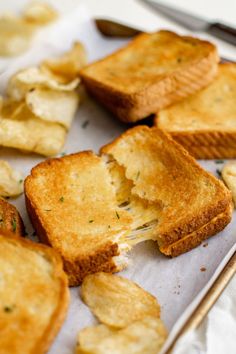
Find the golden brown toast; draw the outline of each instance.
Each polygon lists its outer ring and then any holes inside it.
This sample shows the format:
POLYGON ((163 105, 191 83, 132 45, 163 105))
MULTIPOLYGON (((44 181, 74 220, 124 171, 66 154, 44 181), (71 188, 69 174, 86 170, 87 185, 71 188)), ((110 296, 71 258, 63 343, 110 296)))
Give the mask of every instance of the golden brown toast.
POLYGON ((174 139, 181 144, 195 157, 201 159, 224 158, 236 158, 236 107, 235 103, 236 99, 236 63, 219 64, 218 75, 210 85, 201 91, 190 97, 156 114, 155 125, 171 134, 174 139))
POLYGON ((0 199, 0 232, 4 231, 8 231, 15 234, 17 236, 23 236, 24 234, 24 227, 23 222, 19 213, 16 208, 5 200, 1 198, 0 199))
POLYGON ((204 239, 223 229, 231 219, 232 196, 222 182, 203 170, 184 149, 158 128, 149 128, 143 125, 129 130, 114 141, 101 149, 101 155, 97 156, 90 152, 83 152, 61 158, 48 160, 34 167, 25 182, 26 206, 33 225, 42 241, 47 242, 61 254, 64 261, 64 266, 69 276, 70 285, 79 284, 87 274, 99 271, 113 272, 124 268, 127 264, 126 254, 133 245, 148 239, 156 240, 162 253, 172 256, 180 254, 196 246, 204 239), (187 236, 190 241, 186 242, 187 236))
POLYGON ((99 101, 119 118, 126 122, 134 122, 144 118, 194 93, 209 84, 213 79, 217 72, 217 64, 219 60, 216 47, 212 44, 206 41, 187 36, 181 36, 169 31, 161 31, 154 33, 144 33, 139 35, 125 47, 117 51, 111 55, 88 66, 81 70, 81 76, 84 83, 89 92, 99 101))
POLYGON ((41 245, 22 238, 16 237, 11 234, 6 234, 0 231, 0 271, 1 275, 0 296, 1 309, 0 324, 0 350, 1 354, 31 354, 35 353, 40 354, 46 353, 50 345, 62 324, 68 307, 69 293, 67 285, 67 278, 63 270, 60 257, 52 248, 41 245))

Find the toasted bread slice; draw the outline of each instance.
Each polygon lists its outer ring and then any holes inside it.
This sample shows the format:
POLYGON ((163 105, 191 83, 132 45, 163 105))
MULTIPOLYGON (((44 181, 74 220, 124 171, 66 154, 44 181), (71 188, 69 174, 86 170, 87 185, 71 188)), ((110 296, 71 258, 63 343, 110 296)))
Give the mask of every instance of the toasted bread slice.
POLYGON ((156 115, 155 124, 160 128, 165 130, 172 135, 173 138, 181 144, 195 157, 201 159, 224 158, 231 158, 236 157, 236 108, 235 104, 236 98, 236 63, 219 64, 219 69, 218 74, 214 81, 206 88, 192 96, 160 112, 156 115))
POLYGON ((198 245, 202 240, 221 230, 230 221, 232 196, 222 182, 203 170, 185 150, 159 129, 140 126, 129 130, 113 142, 101 149, 101 155, 97 156, 90 152, 84 152, 46 161, 33 168, 25 183, 26 206, 32 222, 41 240, 53 246, 63 257, 65 269, 69 276, 70 285, 79 284, 87 274, 99 271, 113 272, 124 268, 127 264, 126 252, 136 243, 149 239, 156 240, 162 252, 171 256, 182 253, 198 245), (184 239, 183 244, 178 244, 178 251, 169 251, 172 245, 184 239), (221 214, 225 216, 220 225, 215 221, 221 214), (187 246, 185 239, 189 234, 191 241, 187 246), (196 231, 196 237, 190 236, 196 231))
POLYGON ((0 199, 0 232, 4 231, 8 231, 13 233, 17 236, 23 236, 24 234, 24 227, 23 222, 19 213, 16 208, 5 200, 1 198, 0 199))
POLYGON ((30 354, 34 353, 41 354, 45 353, 60 328, 65 316, 68 304, 69 294, 67 286, 67 278, 62 268, 62 263, 60 257, 53 249, 10 234, 6 234, 0 231, 0 271, 1 275, 0 296, 1 309, 0 324, 0 352, 3 354, 30 354))
POLYGON ((194 93, 207 85, 213 80, 217 72, 218 54, 215 46, 208 42, 188 36, 180 36, 172 32, 166 31, 161 31, 154 33, 143 33, 138 36, 125 47, 111 55, 84 68, 81 72, 81 76, 84 83, 89 92, 99 101, 119 118, 126 122, 134 122, 144 118, 151 114, 156 112, 194 93))

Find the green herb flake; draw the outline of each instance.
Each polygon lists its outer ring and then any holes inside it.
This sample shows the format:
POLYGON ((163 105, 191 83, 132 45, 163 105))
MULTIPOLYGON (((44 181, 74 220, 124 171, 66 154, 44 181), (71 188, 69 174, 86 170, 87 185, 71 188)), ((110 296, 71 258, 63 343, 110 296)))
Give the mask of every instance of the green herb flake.
POLYGON ((110 227, 112 226, 108 225, 108 229, 112 228, 110 227))
POLYGON ((62 195, 59 200, 60 202, 64 202, 64 197, 62 195))
POLYGON ((16 230, 16 226, 17 228, 15 217, 14 219, 12 219, 11 223, 12 225, 12 229, 14 233, 16 230))
POLYGON ((19 181, 20 185, 23 181, 23 179, 20 179, 19 181))
POLYGON ((62 152, 60 155, 60 157, 62 157, 66 155, 66 152, 62 152))
POLYGON ((7 306, 4 307, 4 312, 9 313, 11 313, 13 311, 13 307, 7 306))
POLYGON ((215 163, 218 164, 223 164, 224 162, 224 160, 215 160, 215 163))
POLYGON ((216 172, 220 178, 222 176, 222 172, 218 169, 216 169, 216 172))
POLYGON ((93 220, 89 220, 89 223, 93 223, 95 221, 93 220))
POLYGON ((116 212, 117 219, 120 219, 120 217, 117 211, 116 212))
POLYGON ((81 126, 83 129, 87 129, 86 128, 89 124, 90 123, 89 120, 87 120, 83 122, 81 126))
POLYGON ((136 179, 137 181, 140 175, 140 171, 138 171, 136 177, 136 179))

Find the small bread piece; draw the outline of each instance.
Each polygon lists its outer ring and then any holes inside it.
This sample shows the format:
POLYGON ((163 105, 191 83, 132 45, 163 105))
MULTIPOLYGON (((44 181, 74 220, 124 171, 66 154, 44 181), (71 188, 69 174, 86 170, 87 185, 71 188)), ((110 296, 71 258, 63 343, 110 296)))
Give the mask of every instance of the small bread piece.
POLYGON ((60 257, 52 248, 1 232, 0 235, 0 272, 1 276, 0 293, 0 309, 1 313, 0 320, 0 343, 1 353, 22 354, 29 354, 33 353, 42 354, 46 352, 61 326, 65 317, 68 305, 69 293, 67 286, 67 278, 63 270, 62 263, 60 257))
POLYGON ((223 180, 232 193, 233 201, 234 201, 234 205, 236 208, 236 161, 232 161, 225 164, 222 170, 222 176, 223 180))
POLYGON ((45 161, 34 167, 25 181, 26 206, 33 225, 42 241, 51 245, 62 255, 65 269, 69 276, 70 285, 80 284, 86 275, 100 271, 113 272, 123 269, 128 263, 126 253, 137 243, 150 239, 157 241, 161 252, 170 256, 176 256, 197 246, 206 238, 222 230, 231 221, 232 207, 232 199, 231 194, 224 184, 202 169, 183 147, 174 142, 167 134, 157 128, 149 128, 144 125, 129 130, 114 141, 101 149, 101 155, 97 156, 91 152, 83 152, 45 161))
POLYGON ((0 233, 3 231, 7 232, 7 231, 12 233, 17 236, 24 236, 24 225, 20 215, 15 206, 11 204, 5 200, 1 198, 0 199, 0 233))
POLYGON ((89 275, 83 280, 81 291, 81 295, 83 300, 102 323, 112 327, 119 328, 125 327, 134 321, 139 320, 147 316, 160 317, 160 307, 155 297, 151 295, 132 281, 124 277, 116 276, 106 273, 101 272, 95 274, 89 275))
POLYGON ((103 325, 100 325, 83 329, 79 334, 78 339, 78 345, 76 350, 76 354, 130 354, 156 354, 159 352, 165 341, 167 336, 167 332, 164 325, 160 319, 155 317, 146 317, 141 320, 133 322, 125 328, 119 330, 115 330, 103 325))
POLYGON ((225 158, 232 158, 236 157, 236 108, 235 104, 236 98, 236 63, 227 63, 223 64, 219 64, 219 68, 218 75, 210 85, 201 91, 190 97, 158 113, 155 120, 155 125, 171 134, 174 139, 185 147, 195 158, 202 159, 225 158))
POLYGON ((180 36, 172 32, 166 31, 161 31, 154 33, 144 33, 139 35, 125 47, 119 50, 111 55, 88 66, 81 70, 81 76, 84 83, 89 92, 99 101, 119 118, 126 122, 134 122, 144 118, 194 93, 209 84, 213 79, 217 72, 217 64, 219 60, 216 47, 212 43, 187 36, 180 36))

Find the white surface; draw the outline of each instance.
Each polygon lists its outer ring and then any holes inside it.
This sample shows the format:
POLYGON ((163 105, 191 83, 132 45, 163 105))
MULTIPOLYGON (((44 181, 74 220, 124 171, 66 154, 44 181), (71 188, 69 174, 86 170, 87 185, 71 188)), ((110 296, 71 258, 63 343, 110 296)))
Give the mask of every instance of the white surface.
MULTIPOLYGON (((208 247, 201 246, 194 250, 175 259, 169 259, 160 254, 155 244, 151 242, 146 242, 136 247, 131 254, 133 264, 122 274, 134 280, 157 297, 162 307, 162 317, 167 326, 173 333, 185 319, 187 315, 185 311, 189 304, 188 314, 196 304, 191 301, 198 295, 198 301, 206 289, 200 292, 214 274, 218 265, 226 254, 235 243, 235 238, 234 234, 235 224, 231 223, 226 230, 208 241, 208 247), (200 271, 200 267, 206 267, 205 273, 200 271)), ((15 69, 32 63, 36 63, 43 58, 68 48, 73 40, 80 39, 84 42, 88 50, 90 60, 103 56, 119 47, 124 42, 116 40, 110 40, 101 38, 86 18, 86 14, 80 9, 76 11, 75 5, 77 1, 67 1, 63 5, 70 10, 64 11, 65 18, 58 23, 47 29, 47 35, 42 32, 36 39, 34 46, 29 53, 13 61, 4 74, 0 76, 0 83, 3 90, 7 78, 15 69)), ((93 101, 86 97, 79 110, 68 137, 65 149, 66 153, 87 149, 92 149, 97 151, 100 146, 111 140, 128 127, 120 123, 93 101), (86 129, 82 129, 82 123, 89 119, 89 124, 86 129)), ((49 354, 65 353, 72 353, 75 343, 78 330, 94 321, 90 312, 80 300, 77 287, 71 290, 72 300, 67 319, 49 354)), ((0 149, 0 158, 6 159, 27 175, 33 165, 42 160, 39 156, 26 155, 5 149, 0 149)), ((126 23, 131 12, 135 22, 135 6, 133 2, 125 1, 119 1, 119 6, 125 14, 126 23)), ((18 207, 26 224, 28 233, 32 233, 32 229, 29 223, 25 209, 23 196, 14 202, 18 207)), ((156 23, 156 15, 150 14, 148 29, 164 26, 162 20, 158 19, 158 27, 156 23)), ((212 161, 202 163, 205 167, 213 172, 221 166, 212 161)), ((231 46, 227 45, 221 47, 224 55, 228 50, 233 57, 234 53, 231 46)), ((117 2, 110 0, 108 5, 118 14, 117 2)), ((145 19, 145 11, 141 17, 141 7, 137 12, 138 23, 141 27, 141 18, 145 19)), ((176 29, 171 25, 165 20, 165 27, 176 29)), ((57 1, 56 4, 62 5, 62 1, 57 1)), ((100 6, 106 1, 99 1, 100 6)), ((93 1, 87 1, 91 5, 93 1)), ((111 16, 112 12, 106 13, 111 16)))
POLYGON ((223 293, 198 329, 194 331, 190 331, 180 339, 176 344, 172 354, 224 354, 224 353, 231 354, 235 354, 236 350, 236 341, 235 337, 236 329, 236 309, 235 305, 236 301, 236 277, 234 277, 229 284, 223 293))

